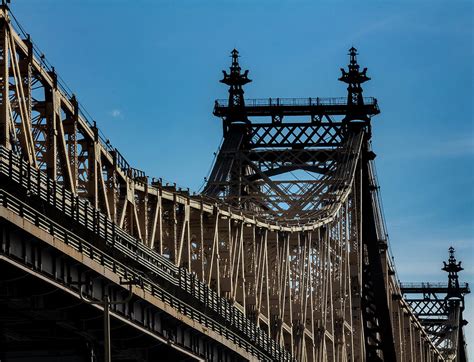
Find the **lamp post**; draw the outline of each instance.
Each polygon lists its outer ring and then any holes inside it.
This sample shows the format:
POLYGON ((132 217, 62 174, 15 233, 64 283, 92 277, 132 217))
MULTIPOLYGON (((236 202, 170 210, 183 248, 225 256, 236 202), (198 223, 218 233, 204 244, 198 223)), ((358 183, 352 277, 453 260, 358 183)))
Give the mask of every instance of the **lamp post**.
POLYGON ((108 285, 105 288, 104 296, 102 300, 91 300, 84 296, 83 292, 83 288, 84 284, 81 284, 80 289, 80 296, 81 300, 88 304, 93 305, 98 305, 102 306, 104 314, 104 362, 111 362, 111 348, 110 325, 110 305, 116 305, 125 304, 129 302, 133 296, 132 289, 132 285, 136 285, 140 283, 140 280, 133 279, 129 281, 120 281, 121 285, 129 285, 129 293, 128 297, 124 300, 120 301, 111 301, 108 291, 108 285))

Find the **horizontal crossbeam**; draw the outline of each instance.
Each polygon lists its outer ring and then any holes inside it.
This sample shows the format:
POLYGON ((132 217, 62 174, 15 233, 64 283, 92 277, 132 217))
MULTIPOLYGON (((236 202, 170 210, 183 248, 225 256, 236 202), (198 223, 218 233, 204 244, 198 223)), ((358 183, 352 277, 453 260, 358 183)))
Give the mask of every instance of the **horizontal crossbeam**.
POLYGON ((249 126, 250 139, 249 144, 249 148, 270 147, 274 147, 307 148, 316 147, 320 148, 325 147, 336 147, 340 145, 342 141, 342 126, 341 122, 309 123, 300 122, 302 123, 260 124, 253 124, 249 126))

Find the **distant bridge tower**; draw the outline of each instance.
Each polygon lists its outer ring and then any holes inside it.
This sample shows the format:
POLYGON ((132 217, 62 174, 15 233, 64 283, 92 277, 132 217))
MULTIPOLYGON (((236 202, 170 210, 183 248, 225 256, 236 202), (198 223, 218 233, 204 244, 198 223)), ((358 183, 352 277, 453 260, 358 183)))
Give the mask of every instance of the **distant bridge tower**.
POLYGON ((461 263, 456 261, 454 248, 450 246, 448 262, 443 262, 444 265, 442 270, 448 272, 448 283, 403 283, 401 286, 401 292, 405 295, 405 299, 418 318, 433 342, 441 352, 446 361, 450 361, 463 362, 467 361, 466 346, 463 328, 467 323, 463 318, 464 304, 464 296, 470 293, 470 289, 467 283, 459 284, 459 277, 458 273, 463 270, 461 263))
POLYGON ((448 360, 459 361, 466 361, 467 359, 465 353, 464 338, 462 328, 467 322, 463 320, 464 302, 463 288, 460 287, 458 273, 464 269, 461 266, 461 262, 457 262, 454 253, 455 251, 453 247, 449 247, 449 257, 448 262, 443 262, 444 266, 442 270, 448 272, 448 285, 446 297, 445 297, 448 321, 448 326, 445 332, 446 333, 447 343, 445 351, 445 355, 448 360))

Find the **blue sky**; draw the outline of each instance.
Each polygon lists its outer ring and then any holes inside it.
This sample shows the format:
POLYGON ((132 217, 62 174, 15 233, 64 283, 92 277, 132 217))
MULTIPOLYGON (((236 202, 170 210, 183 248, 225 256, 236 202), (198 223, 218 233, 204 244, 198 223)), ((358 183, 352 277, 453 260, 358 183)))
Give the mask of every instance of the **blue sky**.
MULTIPOLYGON (((369 68, 368 73, 372 80, 364 86, 365 95, 378 97, 382 113, 373 119, 373 143, 391 244, 400 278, 406 281, 445 280, 441 262, 447 258, 447 248, 453 244, 465 267, 461 280, 474 282, 474 223, 473 18, 473 6, 471 1, 370 1, 358 2, 346 1, 95 1, 23 0, 12 3, 14 13, 88 111, 92 114, 103 132, 131 163, 149 174, 197 190, 206 176, 222 136, 221 121, 211 115, 214 99, 227 97, 226 87, 218 83, 222 70, 229 66, 229 51, 235 47, 240 50, 242 67, 249 70, 253 82, 246 87, 247 97, 306 97, 345 96, 345 85, 337 81, 340 67, 347 64, 347 49, 353 45, 359 49, 359 63, 369 68)), ((468 340, 474 340, 474 297, 467 298, 468 340)))

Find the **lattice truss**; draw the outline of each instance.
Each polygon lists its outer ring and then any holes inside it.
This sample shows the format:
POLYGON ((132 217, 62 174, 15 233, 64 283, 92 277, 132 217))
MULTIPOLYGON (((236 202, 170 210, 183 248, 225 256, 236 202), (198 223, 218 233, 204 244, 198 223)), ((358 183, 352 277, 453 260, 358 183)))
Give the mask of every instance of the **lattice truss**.
POLYGON ((137 197, 132 194, 128 185, 130 180, 142 178, 143 173, 130 167, 117 150, 111 147, 108 141, 99 139, 98 130, 83 114, 74 96, 70 94, 59 83, 55 72, 33 46, 29 36, 23 39, 5 22, 9 21, 2 17, 3 24, 0 37, 0 65, 2 70, 0 108, 1 112, 2 144, 20 154, 30 163, 47 174, 50 178, 79 196, 88 198, 94 206, 105 211, 107 215, 118 222, 122 227, 132 230, 135 235, 139 235, 137 210, 130 206, 135 203, 137 197))
POLYGON ((439 299, 436 295, 430 296, 424 296, 423 299, 412 299, 408 301, 408 303, 416 315, 422 318, 422 323, 426 325, 426 329, 435 342, 438 347, 445 339, 446 335, 449 331, 448 321, 449 323, 448 302, 443 299, 439 299))
MULTIPOLYGON (((419 319, 425 330, 430 337, 434 344, 442 353, 446 360, 455 360, 458 350, 459 336, 460 330, 463 326, 462 311, 464 308, 464 303, 463 299, 456 298, 452 299, 446 298, 446 293, 439 293, 435 291, 426 291, 423 293, 410 293, 406 298, 408 304, 414 313, 419 319)), ((446 291, 448 286, 443 286, 446 291)))
MULTIPOLYGON (((314 115, 310 121, 290 124, 281 122, 245 124, 225 140, 204 194, 195 196, 147 177, 144 173, 131 167, 116 148, 101 136, 94 123, 87 120, 77 101, 58 80, 54 70, 34 48, 30 38, 15 31, 7 12, 3 7, 0 18, 0 147, 22 156, 23 161, 44 172, 54 181, 54 189, 58 193, 68 190, 78 197, 87 199, 94 208, 138 240, 196 276, 232 302, 263 330, 301 361, 342 361, 365 360, 370 346, 373 356, 386 357, 392 352, 402 353, 404 341, 392 338, 391 331, 397 329, 393 314, 403 313, 404 304, 391 298, 400 291, 387 252, 381 242, 386 236, 381 224, 378 205, 367 208, 374 201, 372 191, 376 186, 364 169, 369 153, 367 125, 361 125, 349 131, 342 121, 325 114, 314 115), (369 284, 379 293, 363 302, 362 297, 369 284), (368 214, 374 232, 364 234, 363 221, 368 214), (367 272, 375 264, 379 268, 367 272), (379 279, 368 280, 377 274, 379 279)), ((415 360, 435 359, 437 351, 412 319, 403 328, 412 329, 409 339, 423 347, 414 352, 415 360)))
POLYGON ((232 205, 241 205, 242 209, 256 212, 267 219, 289 223, 305 223, 313 221, 329 213, 332 208, 336 207, 349 186, 360 149, 361 141, 360 135, 350 133, 344 138, 341 122, 334 122, 331 117, 326 116, 326 122, 290 124, 253 124, 246 126, 244 132, 232 135, 224 142, 204 193, 208 196, 221 199, 232 205))

